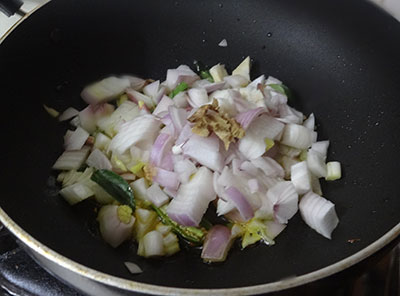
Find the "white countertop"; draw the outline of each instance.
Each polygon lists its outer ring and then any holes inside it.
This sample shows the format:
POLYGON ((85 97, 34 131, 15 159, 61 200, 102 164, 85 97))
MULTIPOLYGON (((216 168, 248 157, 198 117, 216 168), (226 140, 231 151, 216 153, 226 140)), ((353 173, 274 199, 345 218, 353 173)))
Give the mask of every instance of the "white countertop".
MULTIPOLYGON (((371 0, 389 12, 396 18, 400 21, 400 0, 371 0)), ((2 36, 13 24, 17 22, 20 16, 15 15, 9 18, 0 12, 0 36, 2 36)), ((25 0, 21 10, 28 12, 32 10, 39 5, 43 3, 47 2, 47 0, 25 0)))

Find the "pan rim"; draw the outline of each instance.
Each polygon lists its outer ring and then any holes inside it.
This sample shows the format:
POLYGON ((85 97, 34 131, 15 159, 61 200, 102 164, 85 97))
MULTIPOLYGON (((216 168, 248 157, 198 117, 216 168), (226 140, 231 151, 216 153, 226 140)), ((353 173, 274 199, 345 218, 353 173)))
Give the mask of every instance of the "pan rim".
MULTIPOLYGON (((136 292, 157 295, 222 295, 226 296, 241 295, 252 295, 279 291, 303 285, 332 275, 352 266, 377 252, 400 235, 400 222, 378 239, 366 247, 356 253, 337 262, 315 271, 286 279, 265 284, 232 288, 204 289, 195 289, 172 287, 148 284, 121 278, 98 271, 76 262, 58 253, 37 240, 20 227, 15 221, 11 219, 5 211, 0 206, 0 222, 23 243, 35 252, 52 262, 81 276, 102 284, 132 292, 136 292)), ((0 36, 0 46, 11 32, 36 11, 51 1, 47 0, 35 8, 20 19, 2 36, 0 36)))
POLYGON ((164 295, 222 295, 226 296, 239 295, 254 295, 264 293, 279 291, 295 287, 324 278, 339 272, 354 265, 380 250, 400 235, 400 223, 399 223, 374 242, 356 253, 335 263, 318 270, 298 276, 292 277, 278 281, 265 284, 250 286, 231 288, 205 289, 194 289, 173 287, 154 285, 121 278, 98 271, 76 262, 56 252, 34 238, 24 230, 6 214, 6 213, 0 206, 0 222, 18 238, 22 242, 32 250, 52 262, 81 276, 95 281, 102 284, 129 291, 149 294, 164 295))

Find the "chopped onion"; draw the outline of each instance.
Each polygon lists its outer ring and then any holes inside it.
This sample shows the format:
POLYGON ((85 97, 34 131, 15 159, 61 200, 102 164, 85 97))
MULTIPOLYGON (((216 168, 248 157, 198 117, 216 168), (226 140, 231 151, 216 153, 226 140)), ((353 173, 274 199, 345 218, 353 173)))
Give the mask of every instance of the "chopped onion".
POLYGON ((282 143, 286 145, 300 149, 305 149, 309 148, 312 144, 312 131, 305 127, 297 124, 292 124, 290 123, 285 126, 282 137, 281 142, 282 143))
POLYGON ((143 115, 134 119, 123 124, 117 134, 112 140, 109 146, 109 150, 115 152, 119 154, 123 154, 127 150, 133 145, 140 147, 141 144, 145 148, 151 145, 154 141, 159 131, 161 123, 152 115, 143 115))
POLYGON ((244 77, 248 80, 250 81, 250 57, 248 56, 232 71, 232 75, 240 75, 244 77))
POLYGON ((238 111, 236 107, 236 103, 238 96, 240 99, 240 93, 234 90, 230 89, 225 89, 221 90, 218 90, 214 92, 209 95, 209 99, 210 103, 215 98, 218 102, 218 107, 221 112, 225 113, 231 117, 235 117, 236 116, 238 111))
POLYGON ((151 202, 158 207, 160 207, 169 201, 169 197, 162 191, 160 187, 157 183, 153 183, 153 185, 148 188, 147 191, 147 199, 151 202))
POLYGON ((119 78, 112 76, 92 84, 85 87, 81 93, 81 96, 85 102, 92 105, 97 104, 103 102, 109 101, 116 98, 124 92, 126 88, 130 86, 130 81, 126 78, 119 78))
POLYGON ((176 132, 179 134, 182 131, 183 127, 189 122, 185 119, 187 118, 187 114, 185 110, 181 108, 178 108, 174 106, 169 106, 168 109, 172 123, 174 127, 176 132))
POLYGON ((334 161, 332 161, 327 163, 327 173, 326 180, 331 181, 336 180, 341 178, 341 166, 340 162, 334 161))
POLYGON ((122 124, 131 120, 135 118, 140 115, 140 111, 137 105, 130 101, 125 101, 109 116, 104 117, 100 118, 97 122, 98 127, 105 132, 108 136, 113 137, 119 130, 122 124))
POLYGON ((230 87, 234 88, 238 88, 247 86, 249 82, 249 80, 245 77, 241 75, 231 75, 223 78, 223 79, 230 87))
POLYGON ((312 149, 310 149, 307 154, 307 163, 308 167, 313 174, 318 178, 322 177, 326 177, 327 173, 327 168, 325 162, 325 158, 323 155, 316 151, 312 149))
POLYGON ((221 171, 224 165, 224 163, 222 155, 219 151, 219 139, 214 135, 204 138, 200 136, 193 134, 189 139, 182 147, 184 155, 186 155, 200 163, 215 171, 221 171))
POLYGON ((165 95, 161 98, 160 102, 157 105, 152 114, 156 116, 161 117, 165 115, 168 111, 168 107, 174 105, 174 101, 176 98, 173 100, 167 96, 165 95))
POLYGON ((320 234, 329 239, 331 239, 331 233, 336 227, 339 221, 335 211, 335 207, 333 203, 318 195, 312 192, 307 193, 309 194, 304 195, 299 204, 300 212, 304 220, 307 224, 309 226, 320 234))
POLYGON ((143 237, 143 241, 145 257, 149 257, 160 256, 164 255, 164 251, 163 240, 162 234, 159 232, 154 230, 149 232, 143 237))
POLYGON ((167 208, 167 213, 172 219, 181 224, 187 226, 197 226, 200 222, 204 214, 208 207, 209 202, 215 199, 216 195, 212 185, 213 179, 213 175, 211 171, 202 165, 189 182, 180 186, 176 197, 170 203, 167 208))
POLYGON ((243 218, 246 221, 250 219, 254 216, 254 212, 250 204, 247 200, 245 196, 235 187, 232 186, 226 189, 226 193, 229 198, 229 199, 235 206, 238 210, 240 214, 243 218))
POLYGON ((304 126, 309 129, 313 131, 314 131, 315 127, 315 117, 313 113, 311 113, 307 119, 303 122, 303 126, 304 126))
POLYGON ((298 163, 291 166, 291 180, 298 194, 302 195, 311 190, 311 178, 306 161, 303 161, 298 163))
POLYGON ((58 118, 59 121, 65 121, 70 119, 78 115, 79 113, 79 111, 72 107, 70 107, 66 109, 58 118))
POLYGON ((325 157, 327 156, 327 152, 329 145, 329 141, 327 140, 325 141, 319 141, 312 144, 311 149, 317 152, 322 156, 325 157))
POLYGON ((84 145, 89 136, 89 133, 81 127, 77 127, 77 129, 73 132, 68 134, 68 135, 65 139, 65 149, 68 150, 80 150, 84 145))
POLYGON ((155 166, 161 167, 159 166, 161 166, 167 152, 171 151, 172 146, 173 144, 173 140, 171 136, 167 134, 163 133, 160 133, 156 139, 152 147, 150 155, 150 162, 155 166))
POLYGON ((125 266, 126 266, 130 273, 135 274, 141 273, 143 272, 141 268, 136 264, 132 262, 124 262, 125 266))
MULTIPOLYGON (((206 79, 202 79, 204 80, 197 80, 197 81, 193 83, 192 87, 195 88, 203 88, 209 93, 213 92, 217 90, 222 89, 225 87, 225 82, 221 81, 222 82, 211 82, 206 79)), ((175 96, 174 99, 175 101, 175 96)))
POLYGON ((254 159, 259 157, 265 153, 267 147, 265 142, 265 138, 276 140, 279 140, 282 132, 285 126, 284 124, 271 117, 267 115, 261 115, 252 122, 246 131, 245 135, 239 142, 239 150, 246 158, 250 159, 254 159))
POLYGON ((77 183, 70 185, 60 190, 60 195, 63 196, 66 201, 71 205, 73 205, 80 202, 93 195, 94 194, 92 190, 86 185, 82 183, 77 183))
POLYGON ((267 109, 261 107, 257 107, 259 108, 252 109, 238 114, 235 119, 242 127, 242 128, 246 130, 253 121, 256 118, 263 113, 267 112, 267 109))
POLYGON ((132 89, 127 89, 126 91, 126 95, 127 93, 129 99, 140 106, 140 102, 143 102, 147 107, 151 109, 154 108, 154 103, 152 99, 150 97, 132 89))
POLYGON ((193 175, 197 170, 195 165, 188 159, 185 159, 175 162, 174 167, 174 172, 178 173, 178 178, 181 183, 184 184, 188 182, 191 175, 193 175))
POLYGON ((268 221, 264 224, 266 224, 266 231, 269 238, 274 239, 286 228, 286 224, 282 224, 278 222, 274 221, 268 221))
POLYGON ((197 108, 209 103, 209 98, 206 89, 202 88, 192 88, 188 90, 188 94, 189 98, 188 101, 191 107, 192 106, 193 108, 197 108))
POLYGON ((146 200, 147 198, 147 191, 148 187, 149 187, 145 178, 140 178, 131 183, 130 182, 130 187, 131 187, 135 197, 136 198, 143 200, 146 200))
POLYGON ((226 39, 222 39, 219 43, 218 46, 223 47, 227 47, 228 45, 227 40, 226 39))
POLYGON ((113 205, 106 205, 101 208, 98 215, 97 219, 99 223, 100 232, 103 239, 113 247, 115 248, 117 247, 131 236, 135 219, 131 214, 127 219, 129 219, 128 223, 122 222, 118 212, 121 206, 113 205))
POLYGON ((64 151, 62 155, 57 159, 52 168, 58 170, 76 170, 80 168, 85 161, 89 153, 90 149, 89 147, 85 146, 80 150, 66 151, 64 151))
POLYGON ((278 222, 283 224, 287 224, 289 219, 292 218, 298 209, 298 195, 293 184, 289 181, 283 181, 285 182, 280 182, 267 191, 267 197, 273 206, 274 214, 275 217, 278 222))
POLYGON ((170 90, 174 89, 179 83, 184 82, 190 85, 195 81, 199 79, 199 76, 191 70, 188 66, 184 65, 180 65, 178 68, 174 69, 169 69, 167 72, 166 82, 165 82, 167 86, 170 90))
POLYGON ((218 216, 225 215, 230 212, 234 209, 235 209, 235 206, 233 202, 229 201, 224 201, 224 200, 219 198, 217 202, 217 214, 218 216))
POLYGON ((98 149, 94 149, 89 156, 86 161, 87 164, 92 167, 99 169, 103 169, 110 170, 112 169, 112 165, 110 161, 106 155, 98 149))
POLYGON ((283 178, 285 174, 284 170, 280 164, 278 163, 273 159, 269 157, 259 157, 251 160, 251 163, 256 167, 260 169, 264 172, 266 176, 273 177, 279 177, 283 178))
POLYGON ((232 240, 231 231, 228 227, 221 225, 214 225, 209 231, 207 235, 202 249, 201 258, 206 262, 220 262, 225 260, 229 250, 232 244, 232 240))
POLYGON ((224 65, 218 64, 211 67, 209 71, 214 81, 215 82, 219 82, 223 81, 223 78, 228 75, 228 74, 226 70, 224 65))
POLYGON ((163 169, 157 166, 156 170, 156 174, 153 178, 153 182, 154 181, 160 184, 161 186, 166 187, 172 190, 176 190, 178 188, 179 184, 178 175, 174 172, 163 169))

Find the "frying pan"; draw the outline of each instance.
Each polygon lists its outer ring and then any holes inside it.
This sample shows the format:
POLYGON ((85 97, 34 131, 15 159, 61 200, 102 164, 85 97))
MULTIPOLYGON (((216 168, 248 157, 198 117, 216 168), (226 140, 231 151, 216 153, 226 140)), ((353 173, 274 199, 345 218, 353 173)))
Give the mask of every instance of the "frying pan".
POLYGON ((400 231, 400 188, 398 183, 400 156, 400 23, 367 1, 347 0, 324 1, 314 0, 223 1, 175 0, 134 1, 130 0, 56 0, 45 5, 17 26, 2 42, 0 48, 0 76, 3 111, 0 117, 1 137, 1 182, 0 219, 47 269, 72 282, 87 293, 102 294, 93 287, 100 284, 122 294, 128 291, 159 294, 217 294, 232 295, 261 293, 289 288, 334 274, 368 257, 397 237, 400 231), (205 264, 200 261, 198 249, 184 250, 171 258, 152 260, 138 257, 134 246, 127 243, 114 250, 99 238, 94 219, 93 206, 90 202, 71 207, 56 194, 51 166, 62 151, 62 137, 67 126, 58 123, 43 110, 43 103, 62 111, 69 106, 83 108, 79 93, 85 85, 108 75, 131 73, 141 77, 163 79, 167 69, 198 60, 210 65, 220 62, 232 70, 247 54, 253 58, 252 77, 265 73, 282 79, 296 93, 292 105, 306 114, 315 112, 320 138, 332 141, 328 157, 343 163, 343 179, 330 183, 321 182, 324 196, 335 203, 340 222, 329 241, 307 227, 297 213, 272 247, 260 245, 242 251, 235 245, 226 262, 221 264, 205 264), (135 261, 145 272, 132 276, 123 266, 124 261, 135 261), (229 47, 223 48, 216 46, 225 37, 229 47))

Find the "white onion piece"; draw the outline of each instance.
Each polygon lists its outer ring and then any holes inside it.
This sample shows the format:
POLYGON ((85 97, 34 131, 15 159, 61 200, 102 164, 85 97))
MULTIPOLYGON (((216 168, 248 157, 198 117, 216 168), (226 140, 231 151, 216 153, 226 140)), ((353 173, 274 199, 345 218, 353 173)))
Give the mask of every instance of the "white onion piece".
POLYGON ((298 163, 291 166, 291 180, 298 194, 301 195, 311 190, 311 178, 306 161, 303 161, 298 163))
POLYGON ((261 115, 252 122, 246 132, 245 136, 239 140, 239 151, 248 159, 254 159, 259 157, 265 153, 266 147, 265 138, 276 140, 279 140, 281 134, 285 126, 284 124, 273 118, 267 115, 261 115))
POLYGON ((249 82, 250 80, 250 57, 248 56, 232 71, 232 75, 241 75, 247 79, 249 82))
POLYGON ((136 91, 133 89, 128 88, 126 91, 126 93, 129 99, 135 103, 138 104, 142 101, 146 106, 148 108, 154 108, 155 105, 151 97, 148 96, 143 94, 140 92, 136 91))
POLYGON ((289 181, 283 181, 285 182, 280 182, 267 191, 267 198, 271 203, 273 207, 274 215, 276 219, 279 223, 287 224, 289 219, 292 218, 298 209, 298 195, 293 184, 289 181))
POLYGON ((189 124, 186 124, 183 128, 181 132, 176 140, 175 145, 179 145, 180 146, 187 142, 188 139, 194 135, 192 132, 191 127, 189 124))
POLYGON ((184 154, 195 160, 201 164, 215 171, 221 171, 224 165, 224 161, 222 155, 219 151, 219 139, 213 135, 206 138, 193 134, 189 139, 182 147, 184 154))
POLYGON ((170 203, 167 208, 167 213, 172 219, 181 224, 187 226, 197 226, 200 222, 209 205, 209 202, 216 198, 216 193, 211 185, 213 181, 213 175, 211 171, 203 166, 198 169, 197 173, 193 176, 189 182, 180 186, 177 195, 170 203))
POLYGON ((341 166, 340 162, 334 161, 332 161, 327 163, 327 173, 326 180, 331 181, 336 180, 341 178, 341 166))
POLYGON ((143 241, 144 251, 145 257, 149 257, 160 256, 164 255, 165 251, 164 252, 163 238, 161 233, 155 230, 149 232, 143 237, 143 241))
POLYGON ((325 160, 325 156, 324 156, 318 152, 312 149, 310 149, 307 153, 307 164, 309 169, 312 173, 314 175, 319 178, 322 177, 326 177, 327 173, 327 170, 325 160))
POLYGON ((77 127, 77 128, 74 132, 67 131, 66 137, 64 137, 65 141, 64 145, 66 150, 80 150, 84 145, 89 136, 89 133, 81 127, 77 127))
POLYGON ((155 206, 160 207, 169 201, 169 197, 162 191, 160 187, 157 183, 153 183, 147 190, 147 200, 148 200, 154 204, 155 206))
MULTIPOLYGON (((195 88, 204 88, 207 92, 208 93, 215 92, 213 91, 219 90, 224 88, 226 84, 224 81, 218 82, 211 82, 206 79, 201 79, 203 80, 198 80, 193 83, 192 87, 195 88)), ((175 101, 175 98, 174 99, 175 101)))
POLYGON ((90 149, 89 147, 85 146, 80 150, 68 151, 64 151, 59 157, 54 164, 52 168, 58 170, 78 170, 82 165, 85 161, 89 153, 90 149))
POLYGON ((91 196, 93 196, 94 192, 86 185, 82 183, 76 183, 65 187, 59 191, 59 194, 64 197, 65 200, 71 205, 73 205, 82 201, 91 196))
POLYGON ((240 168, 241 170, 254 177, 258 176, 259 174, 259 170, 254 164, 249 161, 245 161, 241 163, 240 168))
POLYGON ((133 89, 138 91, 142 89, 145 85, 147 83, 146 80, 143 79, 138 77, 129 75, 126 75, 121 77, 121 78, 126 79, 128 79, 130 83, 130 87, 133 89))
POLYGON ((187 92, 179 92, 173 99, 174 105, 179 108, 185 108, 185 109, 189 107, 189 105, 188 101, 189 97, 188 98, 187 92))
POLYGON ((144 146, 143 148, 150 146, 154 141, 158 134, 160 127, 160 123, 154 116, 150 115, 142 115, 134 119, 123 124, 117 134, 112 140, 109 146, 109 150, 115 152, 119 154, 123 154, 127 150, 133 145, 135 145, 139 147, 144 146))
POLYGON ((312 192, 307 193, 309 194, 304 195, 299 204, 300 212, 304 220, 309 226, 320 234, 329 239, 331 239, 331 234, 338 224, 339 220, 336 214, 335 209, 335 205, 331 202, 320 196, 312 192))
POLYGON ((132 215, 129 223, 125 223, 121 221, 118 216, 118 205, 106 205, 101 208, 98 215, 97 219, 99 223, 100 232, 103 239, 113 247, 115 248, 119 246, 123 242, 129 238, 132 234, 133 226, 135 219, 132 215))
POLYGON ((151 98, 155 104, 159 103, 156 101, 156 97, 159 91, 160 87, 160 81, 158 80, 146 85, 142 90, 145 95, 151 98))
POLYGON ((322 196, 323 194, 319 178, 311 174, 311 183, 312 191, 317 194, 322 196))
POLYGON ((222 39, 218 44, 218 46, 223 47, 227 47, 228 45, 227 40, 226 39, 222 39))
POLYGON ((193 175, 197 170, 195 165, 188 159, 184 159, 174 163, 174 172, 178 174, 178 178, 181 183, 184 184, 188 182, 191 175, 193 175))
POLYGON ((109 104, 100 104, 96 105, 90 105, 81 111, 78 114, 80 126, 89 132, 92 133, 96 130, 96 126, 99 119, 103 118, 108 116, 114 112, 114 106, 113 106, 109 104))
POLYGON ((160 133, 156 139, 152 147, 150 154, 150 162, 155 166, 161 166, 166 153, 170 151, 173 144, 173 138, 169 135, 164 133, 160 133))
POLYGON ((129 79, 123 78, 119 78, 112 76, 102 80, 89 85, 85 87, 81 93, 81 96, 85 102, 92 105, 108 101, 114 99, 123 93, 130 85, 129 79))
POLYGON ((230 75, 232 76, 227 76, 222 79, 231 87, 234 88, 238 88, 247 86, 249 82, 249 80, 245 77, 241 75, 230 75))
POLYGON ((229 201, 233 203, 238 210, 243 219, 246 221, 250 219, 254 216, 254 212, 251 205, 243 194, 235 187, 232 186, 226 189, 226 194, 229 199, 229 201))
POLYGON ((97 126, 107 134, 108 136, 113 137, 117 131, 119 131, 121 125, 128 121, 129 121, 139 116, 140 112, 138 105, 130 101, 124 101, 111 115, 100 118, 97 122, 97 126))
POLYGON ((110 161, 106 155, 98 149, 94 149, 90 154, 86 161, 86 162, 88 165, 97 169, 103 169, 110 170, 112 169, 112 165, 110 161))
POLYGON ((242 128, 246 130, 253 121, 256 118, 263 113, 267 112, 268 111, 267 109, 262 107, 257 107, 259 108, 252 109, 238 114, 235 119, 240 124, 242 128))
POLYGON ((231 201, 224 201, 223 199, 219 198, 217 202, 217 215, 219 216, 224 215, 232 211, 235 207, 234 203, 231 201))
POLYGON ((202 250, 201 257, 205 262, 220 262, 225 260, 232 243, 231 231, 228 227, 221 225, 214 225, 209 231, 204 242, 202 250))
POLYGON ((187 114, 187 113, 184 109, 175 107, 176 106, 169 106, 168 109, 172 123, 173 123, 175 130, 178 134, 182 131, 183 127, 189 122, 186 120, 187 114))
POLYGON ((237 99, 241 99, 240 94, 240 93, 234 90, 230 89, 224 89, 222 90, 218 90, 214 92, 209 95, 209 99, 210 103, 215 98, 218 102, 219 110, 224 113, 228 114, 231 117, 235 117, 237 113, 236 102, 237 99))
POLYGON ((219 82, 223 81, 223 78, 228 75, 228 74, 226 70, 224 65, 218 64, 210 68, 209 72, 215 82, 219 82))
POLYGON ((207 92, 204 88, 192 88, 188 90, 188 95, 189 97, 188 102, 190 106, 194 108, 198 108, 201 107, 201 106, 209 103, 209 98, 207 92))
POLYGON ((132 262, 124 262, 125 265, 131 274, 136 274, 141 273, 143 272, 141 268, 136 264, 132 262))
POLYGON ((59 121, 65 121, 70 119, 74 117, 79 114, 79 111, 76 109, 72 107, 70 107, 66 109, 58 118, 59 121))
MULTIPOLYGON (((279 116, 278 120, 279 120, 286 123, 297 124, 301 125, 303 121, 303 114, 299 111, 291 107, 285 103, 286 104, 280 104, 278 107, 279 112, 279 116)), ((276 96, 282 96, 282 94, 276 94, 276 96)))
POLYGON ((317 152, 322 156, 325 157, 327 156, 327 152, 330 142, 329 144, 329 140, 325 140, 327 141, 319 141, 312 144, 311 149, 317 152))
POLYGON ((254 166, 260 169, 264 172, 266 176, 273 177, 279 177, 283 178, 285 174, 284 170, 280 164, 273 159, 269 157, 257 157, 259 158, 252 159, 251 162, 254 166))
POLYGON ((260 189, 260 185, 257 179, 249 179, 248 182, 248 186, 251 193, 254 193, 259 191, 260 189))
POLYGON ((312 144, 312 131, 305 127, 297 124, 292 124, 290 123, 285 126, 281 140, 281 143, 293 147, 300 149, 305 149, 309 148, 312 144))
POLYGON ((266 225, 266 232, 269 238, 273 239, 275 238, 285 229, 287 225, 286 224, 282 224, 278 222, 269 220, 265 223, 266 225))
POLYGON ((160 184, 161 186, 166 187, 172 190, 176 190, 179 186, 179 182, 177 174, 174 172, 163 169, 157 166, 156 170, 156 174, 153 178, 153 182, 154 181, 160 184))
POLYGON ((261 75, 252 81, 248 86, 250 88, 257 88, 260 86, 258 85, 264 86, 265 82, 265 75, 263 74, 261 75))
POLYGON ((315 127, 315 117, 313 113, 311 113, 307 119, 303 122, 303 126, 304 126, 309 129, 313 131, 314 131, 315 127))
POLYGON ((149 187, 145 178, 140 178, 131 183, 130 182, 130 187, 131 187, 135 197, 136 198, 143 200, 147 200, 147 191, 148 187, 149 187))
POLYGON ((194 72, 186 65, 180 65, 178 68, 174 69, 169 69, 167 72, 166 80, 165 82, 167 86, 170 90, 174 89, 179 83, 184 82, 190 85, 195 81, 199 79, 199 76, 194 72))
POLYGON ((152 114, 156 116, 161 117, 167 113, 168 111, 168 107, 174 105, 174 100, 165 95, 161 98, 161 99, 159 103, 157 105, 152 114))

